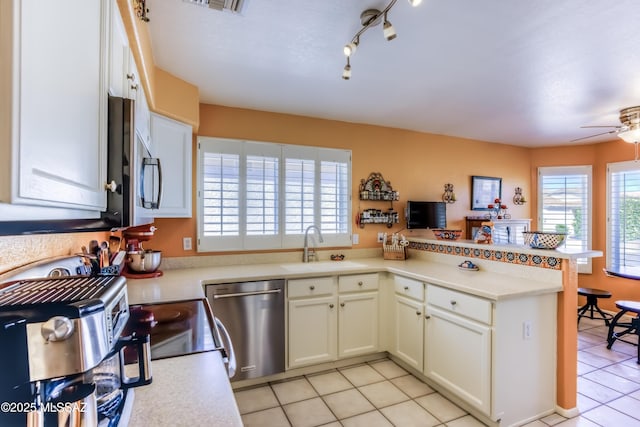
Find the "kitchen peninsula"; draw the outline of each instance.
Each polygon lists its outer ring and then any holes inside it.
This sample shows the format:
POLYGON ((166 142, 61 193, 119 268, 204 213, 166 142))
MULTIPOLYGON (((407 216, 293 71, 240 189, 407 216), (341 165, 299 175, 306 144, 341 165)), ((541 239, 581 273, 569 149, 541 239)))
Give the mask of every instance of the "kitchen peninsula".
MULTIPOLYGON (((537 250, 515 245, 480 245, 467 241, 448 242, 425 239, 410 239, 410 259, 403 261, 385 261, 381 257, 351 258, 341 262, 325 261, 304 264, 291 259, 247 265, 206 266, 206 256, 180 260, 185 268, 169 269, 164 265, 164 277, 128 281, 130 304, 181 300, 204 297, 203 286, 208 284, 281 278, 292 279, 377 273, 380 277, 379 294, 379 352, 387 352, 396 360, 393 296, 404 289, 398 283, 417 282, 426 294, 426 313, 438 314, 443 311, 439 301, 453 294, 460 300, 460 311, 468 300, 473 311, 459 313, 474 323, 483 316, 492 338, 493 356, 503 359, 493 361, 487 372, 489 394, 479 399, 473 391, 457 396, 457 401, 484 422, 491 425, 510 425, 556 411, 566 416, 576 416, 576 380, 577 332, 575 326, 575 309, 577 305, 577 258, 602 256, 599 251, 577 253, 537 250), (536 375, 539 385, 529 390, 526 403, 508 400, 518 398, 513 381, 527 380, 527 375, 536 375), (461 271, 457 265, 468 259, 480 267, 478 272, 461 271), (504 352, 513 352, 525 358, 506 360, 504 352), (530 325, 528 336, 523 332, 523 318, 517 316, 525 316, 530 325), (537 366, 523 365, 536 360, 537 366), (501 342, 504 336, 511 342, 501 342), (549 345, 557 351, 549 352, 549 345)), ((195 367, 203 364, 224 373, 221 362, 204 362, 207 354, 153 362, 154 375, 158 380, 150 386, 137 390, 131 425, 145 425, 148 413, 154 413, 154 419, 170 421, 177 413, 172 392, 167 393, 167 388, 180 390, 181 386, 198 390, 198 398, 189 400, 188 410, 180 412, 181 423, 184 416, 193 417, 194 422, 205 417, 228 421, 228 425, 239 425, 239 416, 227 381, 213 381, 209 375, 198 375, 195 367), (228 394, 225 408, 214 407, 212 400, 226 401, 217 396, 228 394), (186 364, 177 370, 173 363, 186 364)), ((455 379, 449 382, 438 373, 416 369, 399 357, 401 364, 454 398, 460 388, 455 379)))

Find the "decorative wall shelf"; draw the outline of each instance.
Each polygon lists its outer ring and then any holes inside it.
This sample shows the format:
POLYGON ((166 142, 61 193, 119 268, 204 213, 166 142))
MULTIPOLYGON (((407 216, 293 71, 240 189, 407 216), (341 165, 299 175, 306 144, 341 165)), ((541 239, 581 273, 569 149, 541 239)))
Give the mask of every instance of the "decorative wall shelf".
POLYGON ((383 176, 378 172, 372 172, 366 180, 362 178, 359 190, 359 200, 364 201, 386 201, 390 202, 391 206, 388 210, 384 210, 369 208, 360 211, 355 219, 360 228, 364 228, 364 224, 385 224, 390 228, 394 224, 399 223, 399 213, 393 210, 393 201, 399 200, 399 193, 393 190, 390 182, 384 180, 383 176))

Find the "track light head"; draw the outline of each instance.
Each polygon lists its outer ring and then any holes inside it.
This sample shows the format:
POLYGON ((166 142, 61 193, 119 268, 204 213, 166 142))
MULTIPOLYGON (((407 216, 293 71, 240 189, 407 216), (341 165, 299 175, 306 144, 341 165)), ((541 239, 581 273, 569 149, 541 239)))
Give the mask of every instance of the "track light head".
POLYGON ((351 68, 349 60, 349 57, 347 57, 347 63, 344 68, 343 70, 342 77, 345 80, 349 80, 351 76, 351 68))
POLYGON ((408 0, 409 4, 414 7, 415 7, 419 6, 422 2, 422 0, 408 0))
POLYGON ((397 37, 397 35, 393 26, 390 22, 385 19, 383 27, 383 34, 387 41, 391 41, 397 37))
POLYGON ((360 40, 356 39, 344 46, 343 53, 344 51, 345 56, 349 57, 354 54, 356 52, 359 41, 360 40))

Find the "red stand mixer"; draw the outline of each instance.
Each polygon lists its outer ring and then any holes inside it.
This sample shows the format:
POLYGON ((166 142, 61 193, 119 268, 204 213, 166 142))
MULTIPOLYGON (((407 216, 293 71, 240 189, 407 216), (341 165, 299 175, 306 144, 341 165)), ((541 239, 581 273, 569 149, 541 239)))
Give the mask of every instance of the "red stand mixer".
POLYGON ((158 277, 163 274, 161 270, 158 270, 161 262, 161 251, 152 250, 143 248, 143 242, 149 241, 154 235, 154 232, 158 229, 152 224, 129 227, 121 232, 125 240, 126 256, 127 262, 122 274, 126 277, 134 279, 139 278, 149 278, 158 277))

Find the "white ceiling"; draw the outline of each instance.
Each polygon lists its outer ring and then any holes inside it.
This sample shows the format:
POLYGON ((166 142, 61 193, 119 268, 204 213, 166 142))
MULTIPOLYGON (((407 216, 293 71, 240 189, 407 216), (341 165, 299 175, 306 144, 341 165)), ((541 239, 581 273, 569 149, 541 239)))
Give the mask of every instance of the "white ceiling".
MULTIPOLYGON (((348 82, 340 78, 346 59, 341 50, 361 27, 359 14, 367 8, 385 8, 387 0, 247 0, 240 15, 217 11, 178 0, 147 0, 155 65, 199 87, 201 103, 206 103, 385 126, 525 146, 566 145, 572 140, 609 129, 579 129, 584 125, 617 125, 619 109, 640 104, 640 1, 634 0, 426 0, 415 9, 405 0, 399 0, 388 15, 398 34, 396 40, 385 41, 380 25, 366 31, 351 62, 353 76, 348 82)), ((577 142, 590 143, 616 138, 607 135, 577 142)))

